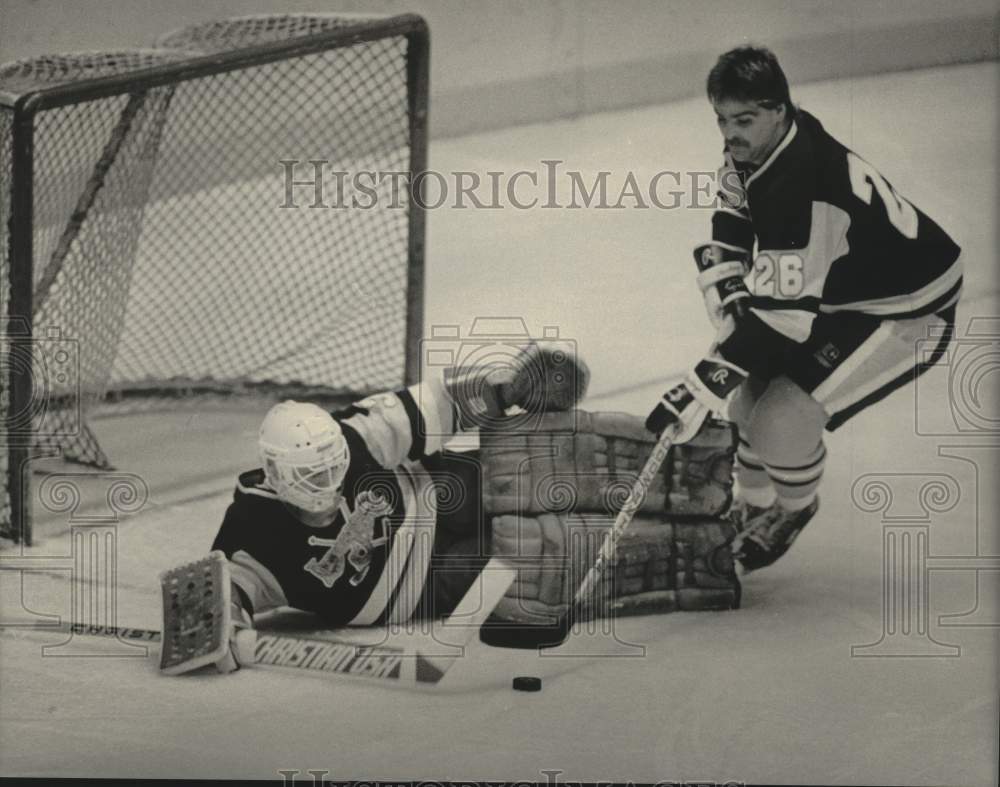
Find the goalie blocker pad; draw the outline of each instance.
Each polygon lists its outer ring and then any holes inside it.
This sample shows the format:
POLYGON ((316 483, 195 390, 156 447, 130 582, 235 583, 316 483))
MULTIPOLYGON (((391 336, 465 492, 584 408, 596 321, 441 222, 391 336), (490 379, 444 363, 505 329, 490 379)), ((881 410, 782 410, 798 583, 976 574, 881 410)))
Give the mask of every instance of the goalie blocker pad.
MULTIPOLYGON (((619 541, 615 556, 596 588, 590 603, 581 611, 584 618, 671 612, 677 610, 719 610, 739 607, 740 589, 730 545, 736 529, 726 521, 664 522, 662 517, 638 513, 619 541)), ((495 620, 532 626, 552 626, 565 614, 584 578, 595 561, 613 520, 601 515, 547 513, 535 515, 503 514, 492 519, 493 554, 507 557, 519 567, 517 578, 494 612, 495 620)))
MULTIPOLYGON (((620 509, 656 442, 637 416, 615 412, 597 413, 575 410, 539 415, 536 426, 528 432, 516 424, 505 430, 503 422, 480 435, 483 488, 483 509, 489 514, 537 514, 550 512, 598 513, 614 517, 620 509)), ((733 424, 710 417, 692 440, 673 446, 638 512, 644 514, 668 515, 671 520, 721 517, 732 501, 733 467, 737 439, 733 424)))
POLYGON ((160 670, 166 675, 177 675, 222 661, 229 653, 233 622, 231 616, 231 588, 228 564, 222 551, 213 551, 208 557, 163 572, 160 577, 163 619, 160 670))

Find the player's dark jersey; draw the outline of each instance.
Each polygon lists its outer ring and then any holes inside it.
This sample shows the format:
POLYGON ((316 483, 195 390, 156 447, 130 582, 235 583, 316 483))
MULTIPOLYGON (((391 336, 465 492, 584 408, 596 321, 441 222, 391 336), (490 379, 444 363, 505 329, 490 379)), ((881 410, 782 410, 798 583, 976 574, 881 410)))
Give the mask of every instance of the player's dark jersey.
POLYGON ((830 136, 814 116, 800 110, 782 142, 760 168, 743 177, 745 195, 713 215, 713 239, 723 245, 745 249, 755 259, 747 280, 753 313, 775 330, 799 343, 808 339, 814 317, 819 313, 858 312, 888 319, 902 319, 940 312, 956 302, 962 287, 960 248, 932 219, 908 202, 868 163, 830 136))
POLYGON ((448 415, 450 406, 428 385, 418 397, 410 389, 370 398, 337 415, 350 451, 350 463, 344 480, 343 499, 335 519, 326 527, 311 527, 298 520, 267 484, 262 469, 242 473, 214 544, 230 558, 233 580, 248 596, 256 613, 284 605, 318 613, 331 625, 365 625, 405 621, 412 615, 427 578, 436 523, 435 497, 428 472, 419 461, 440 448, 440 442, 449 435, 430 432, 427 420, 440 424, 448 415))

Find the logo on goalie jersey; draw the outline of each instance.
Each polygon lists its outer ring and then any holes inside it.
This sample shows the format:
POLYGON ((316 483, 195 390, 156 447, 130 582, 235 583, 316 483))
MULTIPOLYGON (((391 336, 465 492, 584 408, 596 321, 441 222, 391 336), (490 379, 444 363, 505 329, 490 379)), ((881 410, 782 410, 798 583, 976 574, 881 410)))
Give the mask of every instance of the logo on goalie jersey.
POLYGON ((358 586, 369 573, 373 550, 388 543, 388 515, 392 509, 386 500, 369 492, 361 492, 357 497, 355 509, 349 513, 339 534, 333 540, 310 535, 308 545, 328 547, 321 558, 312 557, 303 568, 322 582, 325 587, 331 588, 344 573, 348 562, 355 571, 348 581, 353 586, 358 586), (380 537, 375 537, 376 521, 380 524, 380 537))

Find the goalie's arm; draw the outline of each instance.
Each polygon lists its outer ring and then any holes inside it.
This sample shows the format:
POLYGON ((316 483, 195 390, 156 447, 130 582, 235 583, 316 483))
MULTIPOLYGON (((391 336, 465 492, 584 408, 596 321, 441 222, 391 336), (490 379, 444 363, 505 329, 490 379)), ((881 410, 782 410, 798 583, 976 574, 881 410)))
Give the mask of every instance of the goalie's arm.
POLYGON ((589 369, 569 345, 533 342, 521 349, 503 368, 453 368, 434 373, 415 386, 367 398, 334 416, 358 432, 379 464, 387 468, 395 468, 405 460, 417 460, 440 451, 446 442, 458 432, 486 425, 491 419, 502 418, 510 408, 517 407, 530 412, 568 410, 582 398, 589 382, 589 369))
POLYGON ((415 461, 441 450, 443 444, 456 433, 456 424, 442 375, 438 373, 416 385, 390 392, 374 395, 355 403, 345 410, 334 413, 334 417, 357 432, 373 457, 383 468, 394 469, 408 459, 415 461))

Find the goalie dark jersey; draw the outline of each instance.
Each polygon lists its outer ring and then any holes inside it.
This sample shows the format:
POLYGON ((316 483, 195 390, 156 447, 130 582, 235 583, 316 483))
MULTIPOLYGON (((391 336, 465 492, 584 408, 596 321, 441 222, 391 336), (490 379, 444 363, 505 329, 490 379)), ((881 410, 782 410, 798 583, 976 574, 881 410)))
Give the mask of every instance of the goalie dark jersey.
POLYGON ((958 246, 936 223, 894 191, 890 184, 869 164, 829 135, 815 117, 800 109, 785 137, 767 160, 744 179, 745 196, 713 215, 713 241, 757 254, 747 279, 753 313, 775 330, 798 343, 806 340, 818 313, 857 312, 888 319, 904 319, 943 311, 958 300, 963 280, 958 246))
POLYGON ((439 383, 425 383, 410 389, 380 395, 363 401, 344 412, 333 414, 340 424, 350 450, 350 465, 345 476, 341 508, 331 525, 310 528, 296 518, 266 483, 263 469, 242 474, 213 546, 229 557, 234 582, 247 594, 255 614, 284 605, 320 614, 330 625, 367 625, 406 621, 412 616, 427 580, 436 528, 436 499, 430 475, 421 461, 437 451, 454 430, 453 410, 439 383))

